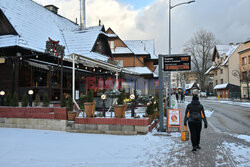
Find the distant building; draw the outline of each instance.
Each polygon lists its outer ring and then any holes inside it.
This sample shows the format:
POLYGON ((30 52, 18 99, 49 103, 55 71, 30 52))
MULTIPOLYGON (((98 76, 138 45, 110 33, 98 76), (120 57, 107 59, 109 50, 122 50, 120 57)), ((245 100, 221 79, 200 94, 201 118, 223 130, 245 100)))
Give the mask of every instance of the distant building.
POLYGON ((243 47, 241 51, 239 53, 240 71, 241 89, 241 96, 242 98, 246 98, 250 99, 250 39, 243 43, 243 47))
POLYGON ((240 79, 233 75, 234 71, 239 71, 239 56, 238 52, 242 49, 242 44, 236 44, 238 45, 230 44, 228 45, 216 45, 213 52, 213 58, 212 56, 213 65, 209 68, 205 74, 208 75, 213 76, 213 87, 216 94, 223 98, 240 98, 240 79))

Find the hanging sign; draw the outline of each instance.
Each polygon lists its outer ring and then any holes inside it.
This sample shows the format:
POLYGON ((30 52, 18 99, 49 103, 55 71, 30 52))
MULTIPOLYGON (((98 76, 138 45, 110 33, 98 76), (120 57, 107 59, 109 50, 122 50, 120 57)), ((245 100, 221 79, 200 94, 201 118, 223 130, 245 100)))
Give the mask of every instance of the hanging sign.
POLYGON ((188 55, 177 55, 179 56, 174 56, 164 57, 164 62, 163 60, 164 66, 164 71, 178 71, 191 70, 191 57, 188 55))
POLYGON ((178 128, 180 132, 181 128, 181 113, 180 109, 168 109, 167 112, 167 128, 169 132, 171 127, 178 128))

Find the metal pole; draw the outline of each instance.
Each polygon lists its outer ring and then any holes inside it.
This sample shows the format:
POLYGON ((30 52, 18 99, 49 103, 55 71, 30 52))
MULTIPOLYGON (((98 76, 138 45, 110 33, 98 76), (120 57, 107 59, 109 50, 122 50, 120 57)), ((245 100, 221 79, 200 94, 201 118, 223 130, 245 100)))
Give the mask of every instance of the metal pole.
POLYGON ((73 60, 73 62, 72 69, 73 67, 72 76, 72 98, 74 103, 75 99, 75 55, 74 52, 72 56, 73 60))
POLYGON ((61 74, 60 78, 61 82, 60 91, 60 100, 62 100, 63 94, 63 53, 61 56, 61 74))
MULTIPOLYGON (((169 0, 169 56, 171 56, 171 0, 169 0)), ((168 73, 170 73, 169 78, 169 108, 171 108, 171 71, 168 73)))
POLYGON ((164 121, 163 117, 164 119, 163 108, 163 90, 162 92, 163 86, 163 77, 162 64, 162 60, 163 56, 161 55, 158 56, 159 72, 159 105, 158 103, 159 109, 160 125, 160 131, 163 132, 164 130, 164 121))

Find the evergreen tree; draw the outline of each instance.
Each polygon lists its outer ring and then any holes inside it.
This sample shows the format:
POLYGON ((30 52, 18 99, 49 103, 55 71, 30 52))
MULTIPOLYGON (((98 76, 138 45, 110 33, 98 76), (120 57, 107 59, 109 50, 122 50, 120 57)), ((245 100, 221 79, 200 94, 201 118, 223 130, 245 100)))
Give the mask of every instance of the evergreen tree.
POLYGON ((40 95, 37 93, 35 97, 34 105, 36 106, 40 106, 40 95))
POLYGON ((74 105, 71 95, 69 95, 67 101, 67 111, 73 111, 73 105, 74 105))
POLYGON ((11 101, 11 106, 17 107, 18 105, 19 107, 18 102, 18 96, 16 92, 13 94, 13 97, 11 101))
POLYGON ((94 97, 93 90, 89 90, 87 94, 87 101, 85 102, 93 102, 94 101, 94 97))
POLYGON ((27 94, 24 94, 22 97, 22 107, 27 107, 28 105, 28 98, 27 94))
POLYGON ((5 106, 11 106, 11 96, 9 92, 7 92, 5 96, 4 103, 5 106))
POLYGON ((43 105, 44 107, 48 107, 50 103, 50 101, 47 93, 45 93, 43 97, 43 105))
POLYGON ((124 88, 120 94, 119 94, 117 102, 118 105, 123 105, 124 103, 125 97, 126 99, 125 94, 125 90, 124 88))

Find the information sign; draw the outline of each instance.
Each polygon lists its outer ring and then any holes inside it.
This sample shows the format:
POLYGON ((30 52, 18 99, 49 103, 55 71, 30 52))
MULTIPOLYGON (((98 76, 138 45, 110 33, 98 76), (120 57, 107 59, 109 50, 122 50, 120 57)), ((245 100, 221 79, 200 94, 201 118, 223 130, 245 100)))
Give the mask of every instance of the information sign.
POLYGON ((167 124, 168 128, 167 126, 168 131, 170 131, 170 128, 173 127, 178 128, 180 132, 181 128, 181 114, 180 109, 168 109, 167 112, 167 122, 168 120, 167 124))
POLYGON ((164 71, 178 71, 191 70, 191 57, 188 55, 178 55, 180 56, 176 56, 164 57, 164 62, 163 60, 164 66, 164 71))

